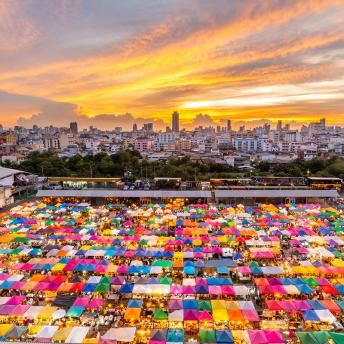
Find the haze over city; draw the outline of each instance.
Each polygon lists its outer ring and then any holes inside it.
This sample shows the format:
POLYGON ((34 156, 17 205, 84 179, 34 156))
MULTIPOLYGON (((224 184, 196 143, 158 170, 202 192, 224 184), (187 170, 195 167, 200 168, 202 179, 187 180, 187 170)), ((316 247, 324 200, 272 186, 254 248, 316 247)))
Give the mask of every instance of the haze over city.
POLYGON ((179 112, 182 127, 222 125, 228 120, 249 122, 258 125, 267 120, 275 122, 280 119, 297 125, 325 118, 329 124, 344 124, 344 29, 344 5, 343 1, 188 1, 28 1, 2 0, 0 5, 0 122, 5 126, 21 125, 29 127, 33 125, 68 125, 70 121, 78 121, 80 128, 92 125, 101 128, 120 126, 127 130, 135 123, 140 125, 149 119, 156 128, 164 128, 175 110, 179 112))

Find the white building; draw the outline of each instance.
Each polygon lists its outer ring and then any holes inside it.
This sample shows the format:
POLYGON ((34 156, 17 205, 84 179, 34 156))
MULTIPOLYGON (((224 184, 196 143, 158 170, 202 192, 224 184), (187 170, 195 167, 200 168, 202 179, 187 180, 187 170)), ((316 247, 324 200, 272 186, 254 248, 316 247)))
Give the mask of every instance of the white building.
POLYGON ((258 150, 258 139, 254 138, 234 138, 233 141, 234 148, 239 151, 245 152, 247 153, 254 152, 258 150))

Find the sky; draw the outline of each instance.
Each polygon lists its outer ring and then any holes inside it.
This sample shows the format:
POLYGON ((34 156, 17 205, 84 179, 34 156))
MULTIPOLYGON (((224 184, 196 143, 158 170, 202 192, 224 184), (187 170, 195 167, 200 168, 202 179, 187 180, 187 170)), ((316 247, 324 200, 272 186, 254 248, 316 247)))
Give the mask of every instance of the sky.
POLYGON ((80 126, 94 125, 100 128, 131 127, 134 122, 140 124, 151 120, 157 128, 170 124, 172 111, 178 111, 183 126, 222 124, 229 119, 235 122, 261 123, 263 119, 275 122, 279 119, 299 124, 325 118, 331 124, 344 124, 344 0, 249 0, 211 0, 207 1, 181 0, 125 0, 73 0, 0 0, 0 121, 4 126, 21 125, 68 125, 70 121, 77 120, 80 126))

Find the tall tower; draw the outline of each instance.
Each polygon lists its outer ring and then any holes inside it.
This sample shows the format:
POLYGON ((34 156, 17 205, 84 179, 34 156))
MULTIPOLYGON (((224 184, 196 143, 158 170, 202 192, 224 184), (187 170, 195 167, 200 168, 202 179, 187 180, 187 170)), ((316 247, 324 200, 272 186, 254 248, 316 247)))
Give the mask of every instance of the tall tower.
POLYGON ((172 131, 175 132, 179 132, 179 113, 175 111, 174 111, 172 115, 172 131))
POLYGON ((231 120, 227 120, 227 132, 231 132, 232 130, 232 125, 231 120))
POLYGON ((277 129, 277 131, 281 131, 282 129, 282 120, 278 120, 277 125, 276 131, 277 129))
POLYGON ((78 126, 77 122, 70 122, 70 130, 75 136, 78 132, 78 126))

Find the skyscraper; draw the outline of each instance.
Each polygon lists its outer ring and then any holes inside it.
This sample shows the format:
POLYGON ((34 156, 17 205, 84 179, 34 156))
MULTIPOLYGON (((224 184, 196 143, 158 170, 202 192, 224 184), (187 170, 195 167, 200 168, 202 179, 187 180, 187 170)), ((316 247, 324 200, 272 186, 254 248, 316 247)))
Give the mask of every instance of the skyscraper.
POLYGON ((278 120, 277 125, 276 131, 277 129, 277 131, 281 131, 282 129, 282 121, 280 120, 278 120))
POLYGON ((135 132, 138 130, 137 124, 135 123, 134 122, 132 131, 135 132))
POLYGON ((326 120, 327 119, 324 118, 320 119, 320 120, 319 124, 320 122, 320 127, 323 129, 327 128, 326 127, 326 120))
POLYGON ((227 120, 227 132, 231 132, 232 130, 232 125, 231 120, 227 120))
POLYGON ((172 118, 172 131, 175 132, 179 132, 179 113, 175 111, 174 113, 173 111, 172 118))
POLYGON ((143 131, 150 132, 154 131, 153 130, 153 123, 146 123, 144 124, 143 125, 143 131))
POLYGON ((70 122, 70 130, 73 134, 77 134, 78 132, 78 126, 77 122, 70 122))

